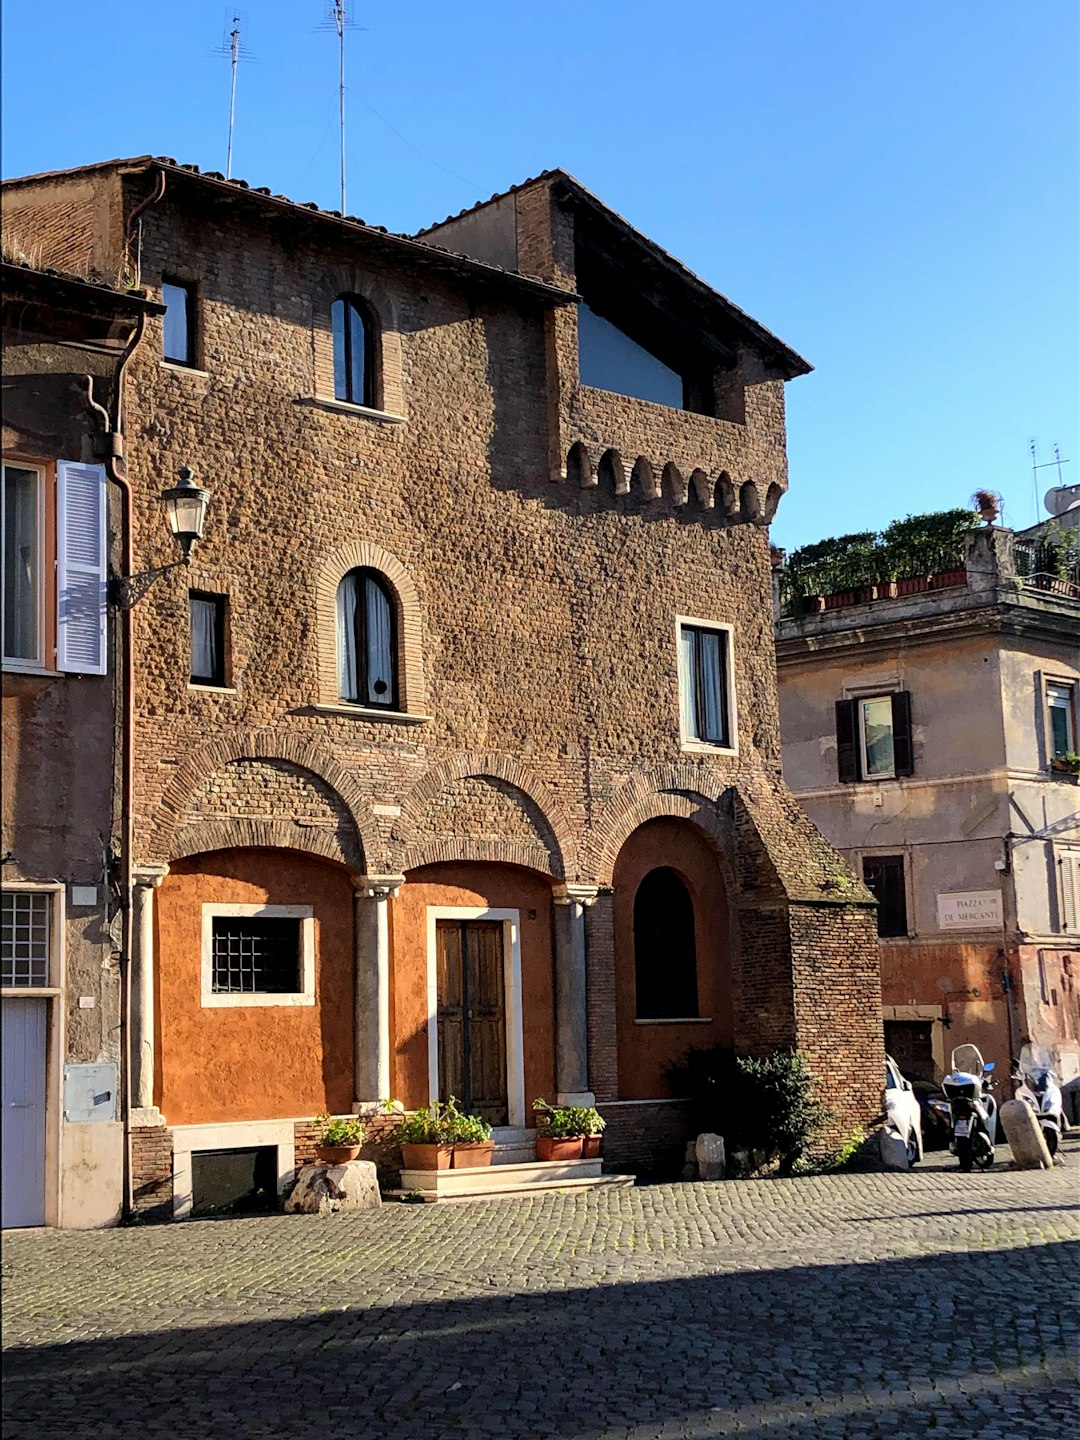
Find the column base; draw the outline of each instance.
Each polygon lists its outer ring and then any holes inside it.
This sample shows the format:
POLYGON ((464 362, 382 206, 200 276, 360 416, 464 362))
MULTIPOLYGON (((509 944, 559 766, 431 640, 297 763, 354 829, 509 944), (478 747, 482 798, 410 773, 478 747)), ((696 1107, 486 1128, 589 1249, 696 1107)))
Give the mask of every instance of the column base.
POLYGON ((560 1107, 574 1107, 593 1108, 595 1104, 595 1096, 593 1092, 561 1092, 556 1094, 556 1105, 560 1107))
POLYGON ((155 1106, 145 1106, 141 1107, 133 1107, 129 1113, 129 1128, 162 1128, 166 1126, 166 1120, 159 1108, 155 1106))
POLYGON ((351 1110, 353 1114, 363 1118, 370 1119, 380 1115, 404 1115, 404 1110, 400 1104, 393 1103, 389 1104, 384 1100, 365 1100, 357 1099, 352 1103, 351 1110))

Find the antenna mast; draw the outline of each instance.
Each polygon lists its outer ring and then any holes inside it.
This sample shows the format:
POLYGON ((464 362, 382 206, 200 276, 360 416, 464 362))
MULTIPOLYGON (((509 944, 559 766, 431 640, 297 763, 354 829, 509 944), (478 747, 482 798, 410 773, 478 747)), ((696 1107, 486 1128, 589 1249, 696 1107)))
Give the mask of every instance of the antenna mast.
POLYGON ((240 49, 240 17, 234 13, 232 21, 232 28, 229 35, 230 47, 231 81, 226 178, 231 179, 237 74, 240 49))
POLYGON ((346 0, 333 0, 333 17, 339 40, 339 116, 340 138, 340 175, 341 213, 346 214, 345 90, 345 32, 347 23, 346 14, 346 0))

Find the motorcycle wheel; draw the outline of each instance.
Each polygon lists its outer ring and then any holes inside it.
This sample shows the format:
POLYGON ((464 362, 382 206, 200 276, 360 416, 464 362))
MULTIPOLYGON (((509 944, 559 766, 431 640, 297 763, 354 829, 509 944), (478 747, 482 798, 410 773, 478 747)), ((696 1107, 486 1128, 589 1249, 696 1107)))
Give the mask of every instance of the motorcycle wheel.
POLYGON ((963 1137, 955 1139, 955 1148, 961 1173, 969 1173, 972 1169, 972 1147, 970 1137, 963 1137))
POLYGON ((973 1152, 973 1158, 975 1163, 980 1169, 985 1171, 991 1169, 994 1163, 995 1157, 992 1147, 984 1149, 980 1147, 977 1153, 973 1152))

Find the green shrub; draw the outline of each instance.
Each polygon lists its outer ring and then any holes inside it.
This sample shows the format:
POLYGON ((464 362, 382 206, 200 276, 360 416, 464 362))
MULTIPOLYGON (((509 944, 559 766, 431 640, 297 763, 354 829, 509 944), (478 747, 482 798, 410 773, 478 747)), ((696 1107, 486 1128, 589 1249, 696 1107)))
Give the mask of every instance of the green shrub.
POLYGON ((333 1118, 325 1113, 316 1117, 315 1123, 319 1128, 315 1141, 319 1146, 336 1147, 363 1145, 366 1133, 360 1120, 356 1117, 339 1117, 333 1118))
POLYGON ((706 1050, 690 1049, 681 1063, 667 1070, 677 1093, 690 1097, 696 1130, 722 1134, 729 1157, 735 1151, 754 1151, 767 1162, 777 1160, 782 1174, 790 1174, 812 1139, 832 1116, 830 1111, 816 1098, 814 1078, 801 1054, 781 1050, 762 1058, 739 1056, 731 1049, 718 1047, 706 1050))
POLYGON ((486 1142, 491 1137, 491 1126, 479 1116, 464 1114, 458 1107, 456 1098, 452 1096, 446 1103, 436 1101, 427 1107, 422 1107, 406 1117, 396 1126, 392 1137, 395 1143, 437 1144, 486 1142))
POLYGON ((602 1133, 606 1123, 595 1109, 588 1107, 565 1107, 551 1106, 541 1097, 533 1101, 532 1107, 537 1117, 537 1131, 540 1136, 563 1139, 602 1133))

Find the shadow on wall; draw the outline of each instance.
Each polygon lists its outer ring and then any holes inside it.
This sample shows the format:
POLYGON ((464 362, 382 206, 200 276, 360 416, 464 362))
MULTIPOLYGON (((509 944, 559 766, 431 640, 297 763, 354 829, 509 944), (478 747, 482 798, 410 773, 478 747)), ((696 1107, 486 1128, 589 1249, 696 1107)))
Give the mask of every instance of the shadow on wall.
MULTIPOLYGON (((334 1246, 308 1257, 323 1269, 277 1303, 309 1309, 302 1316, 157 1331, 9 1350, 4 1395, 12 1440, 54 1432, 79 1440, 164 1425, 168 1433, 217 1440, 276 1435, 320 1436, 327 1426, 375 1440, 408 1431, 428 1437, 495 1433, 520 1440, 656 1436, 669 1425, 699 1436, 782 1432, 790 1440, 814 1440, 828 1424, 829 1433, 924 1434, 929 1411, 947 1434, 975 1434, 978 1418, 997 1411, 1015 1433, 1039 1434, 1046 1414, 1067 1414, 1073 1404, 1068 1347, 1058 1321, 1070 1295, 1076 1244, 953 1254, 866 1264, 825 1265, 458 1298, 423 1298, 423 1276, 408 1268, 383 1270, 379 1282, 399 1300, 374 1304, 362 1257, 378 1246, 376 1215, 369 1226, 336 1225, 334 1246)), ((417 1210, 420 1250, 447 1230, 417 1210)), ((619 1260, 609 1251, 597 1258, 600 1281, 619 1260)), ((585 1245, 577 1273, 588 1273, 591 1258, 585 1245)), ((248 1305, 258 1306, 257 1291, 244 1285, 248 1305)), ((544 1285, 544 1273, 536 1270, 528 1284, 544 1285)))

